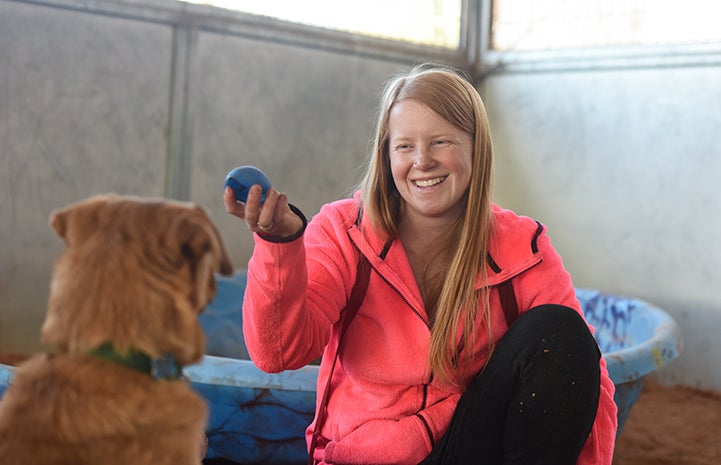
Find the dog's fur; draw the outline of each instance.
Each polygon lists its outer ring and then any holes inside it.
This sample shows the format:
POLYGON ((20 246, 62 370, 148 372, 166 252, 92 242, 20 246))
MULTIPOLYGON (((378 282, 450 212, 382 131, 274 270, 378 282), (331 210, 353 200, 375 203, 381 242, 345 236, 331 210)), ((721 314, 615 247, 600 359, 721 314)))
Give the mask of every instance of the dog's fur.
POLYGON ((191 203, 111 195, 91 197, 52 214, 51 225, 68 247, 55 264, 46 318, 42 328, 42 342, 55 348, 54 352, 35 356, 18 366, 13 383, 0 400, 0 463, 10 465, 116 465, 195 465, 201 462, 201 443, 207 415, 206 403, 183 380, 158 380, 146 374, 88 354, 105 343, 112 343, 117 352, 133 349, 154 358, 170 353, 181 365, 200 361, 206 344, 197 316, 215 296, 215 271, 228 275, 233 270, 219 231, 203 209, 191 203))

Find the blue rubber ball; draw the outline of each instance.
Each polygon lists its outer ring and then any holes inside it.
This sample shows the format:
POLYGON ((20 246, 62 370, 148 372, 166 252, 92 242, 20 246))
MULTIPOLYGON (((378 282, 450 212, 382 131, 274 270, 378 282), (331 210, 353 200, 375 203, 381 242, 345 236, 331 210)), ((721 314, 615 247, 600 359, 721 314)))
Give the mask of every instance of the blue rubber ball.
POLYGON ((271 187, 270 181, 266 174, 256 167, 248 165, 244 165, 231 170, 226 177, 224 187, 230 186, 234 190, 236 200, 243 202, 247 201, 248 192, 251 187, 256 184, 260 185, 262 189, 261 202, 265 201, 265 196, 267 192, 271 187))

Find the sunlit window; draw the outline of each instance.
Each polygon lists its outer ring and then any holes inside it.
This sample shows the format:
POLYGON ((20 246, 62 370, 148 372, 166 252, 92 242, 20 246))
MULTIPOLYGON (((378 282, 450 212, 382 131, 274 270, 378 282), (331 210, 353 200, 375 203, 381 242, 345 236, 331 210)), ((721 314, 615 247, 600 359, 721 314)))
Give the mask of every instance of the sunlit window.
POLYGON ((460 45, 461 0, 367 0, 353 1, 319 0, 183 0, 192 3, 203 4, 277 18, 293 22, 396 40, 425 45, 455 49, 460 45))
POLYGON ((492 6, 491 48, 497 50, 540 50, 608 46, 698 43, 721 41, 721 2, 712 0, 494 0, 492 6))

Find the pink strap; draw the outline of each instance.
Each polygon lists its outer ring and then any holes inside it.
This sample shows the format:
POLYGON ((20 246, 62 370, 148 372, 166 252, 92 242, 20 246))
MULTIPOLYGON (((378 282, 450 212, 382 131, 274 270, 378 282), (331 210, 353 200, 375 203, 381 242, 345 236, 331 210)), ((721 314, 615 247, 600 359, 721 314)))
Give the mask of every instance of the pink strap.
POLYGON ((519 313, 518 305, 515 296, 511 279, 510 279, 498 284, 498 287, 501 303, 507 325, 509 328, 518 317, 519 313))
POLYGON ((327 407, 329 399, 332 376, 340 353, 342 349, 343 337, 352 320, 355 316, 365 296, 369 279, 371 267, 366 257, 360 252, 360 257, 358 262, 356 279, 347 305, 343 312, 342 316, 343 320, 338 341, 338 345, 330 370, 321 402, 319 406, 316 420, 309 450, 308 465, 313 465, 316 463, 314 459, 314 452, 317 446, 321 431, 327 415, 327 407))

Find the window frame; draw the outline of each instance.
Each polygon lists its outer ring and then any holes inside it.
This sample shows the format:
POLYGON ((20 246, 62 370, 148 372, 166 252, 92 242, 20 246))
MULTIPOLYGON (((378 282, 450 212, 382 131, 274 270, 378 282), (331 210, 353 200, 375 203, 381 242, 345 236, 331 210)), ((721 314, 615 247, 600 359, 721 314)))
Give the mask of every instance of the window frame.
POLYGON ((455 49, 425 45, 308 25, 205 5, 171 0, 9 0, 18 3, 25 3, 164 24, 193 37, 199 31, 250 38, 289 45, 411 64, 423 60, 444 63, 462 69, 478 82, 489 76, 501 73, 566 71, 579 70, 585 71, 611 69, 696 66, 721 66, 721 43, 622 46, 544 51, 499 51, 490 49, 491 14, 492 0, 462 0, 459 46, 455 49))
POLYGON ((575 71, 590 71, 597 70, 658 68, 692 66, 716 66, 721 64, 721 42, 674 44, 610 46, 540 51, 505 51, 495 50, 490 47, 492 19, 492 0, 482 0, 480 29, 484 32, 480 47, 480 59, 475 65, 474 74, 482 79, 496 73, 575 71))
POLYGON ((392 60, 404 63, 414 63, 420 60, 435 61, 465 69, 468 63, 469 49, 476 51, 475 42, 479 25, 477 4, 479 0, 462 0, 459 45, 456 49, 426 45, 297 23, 275 18, 238 11, 229 10, 209 5, 187 3, 176 0, 10 0, 20 3, 36 4, 65 9, 165 24, 176 28, 244 37, 341 53, 355 54, 372 58, 392 60))

